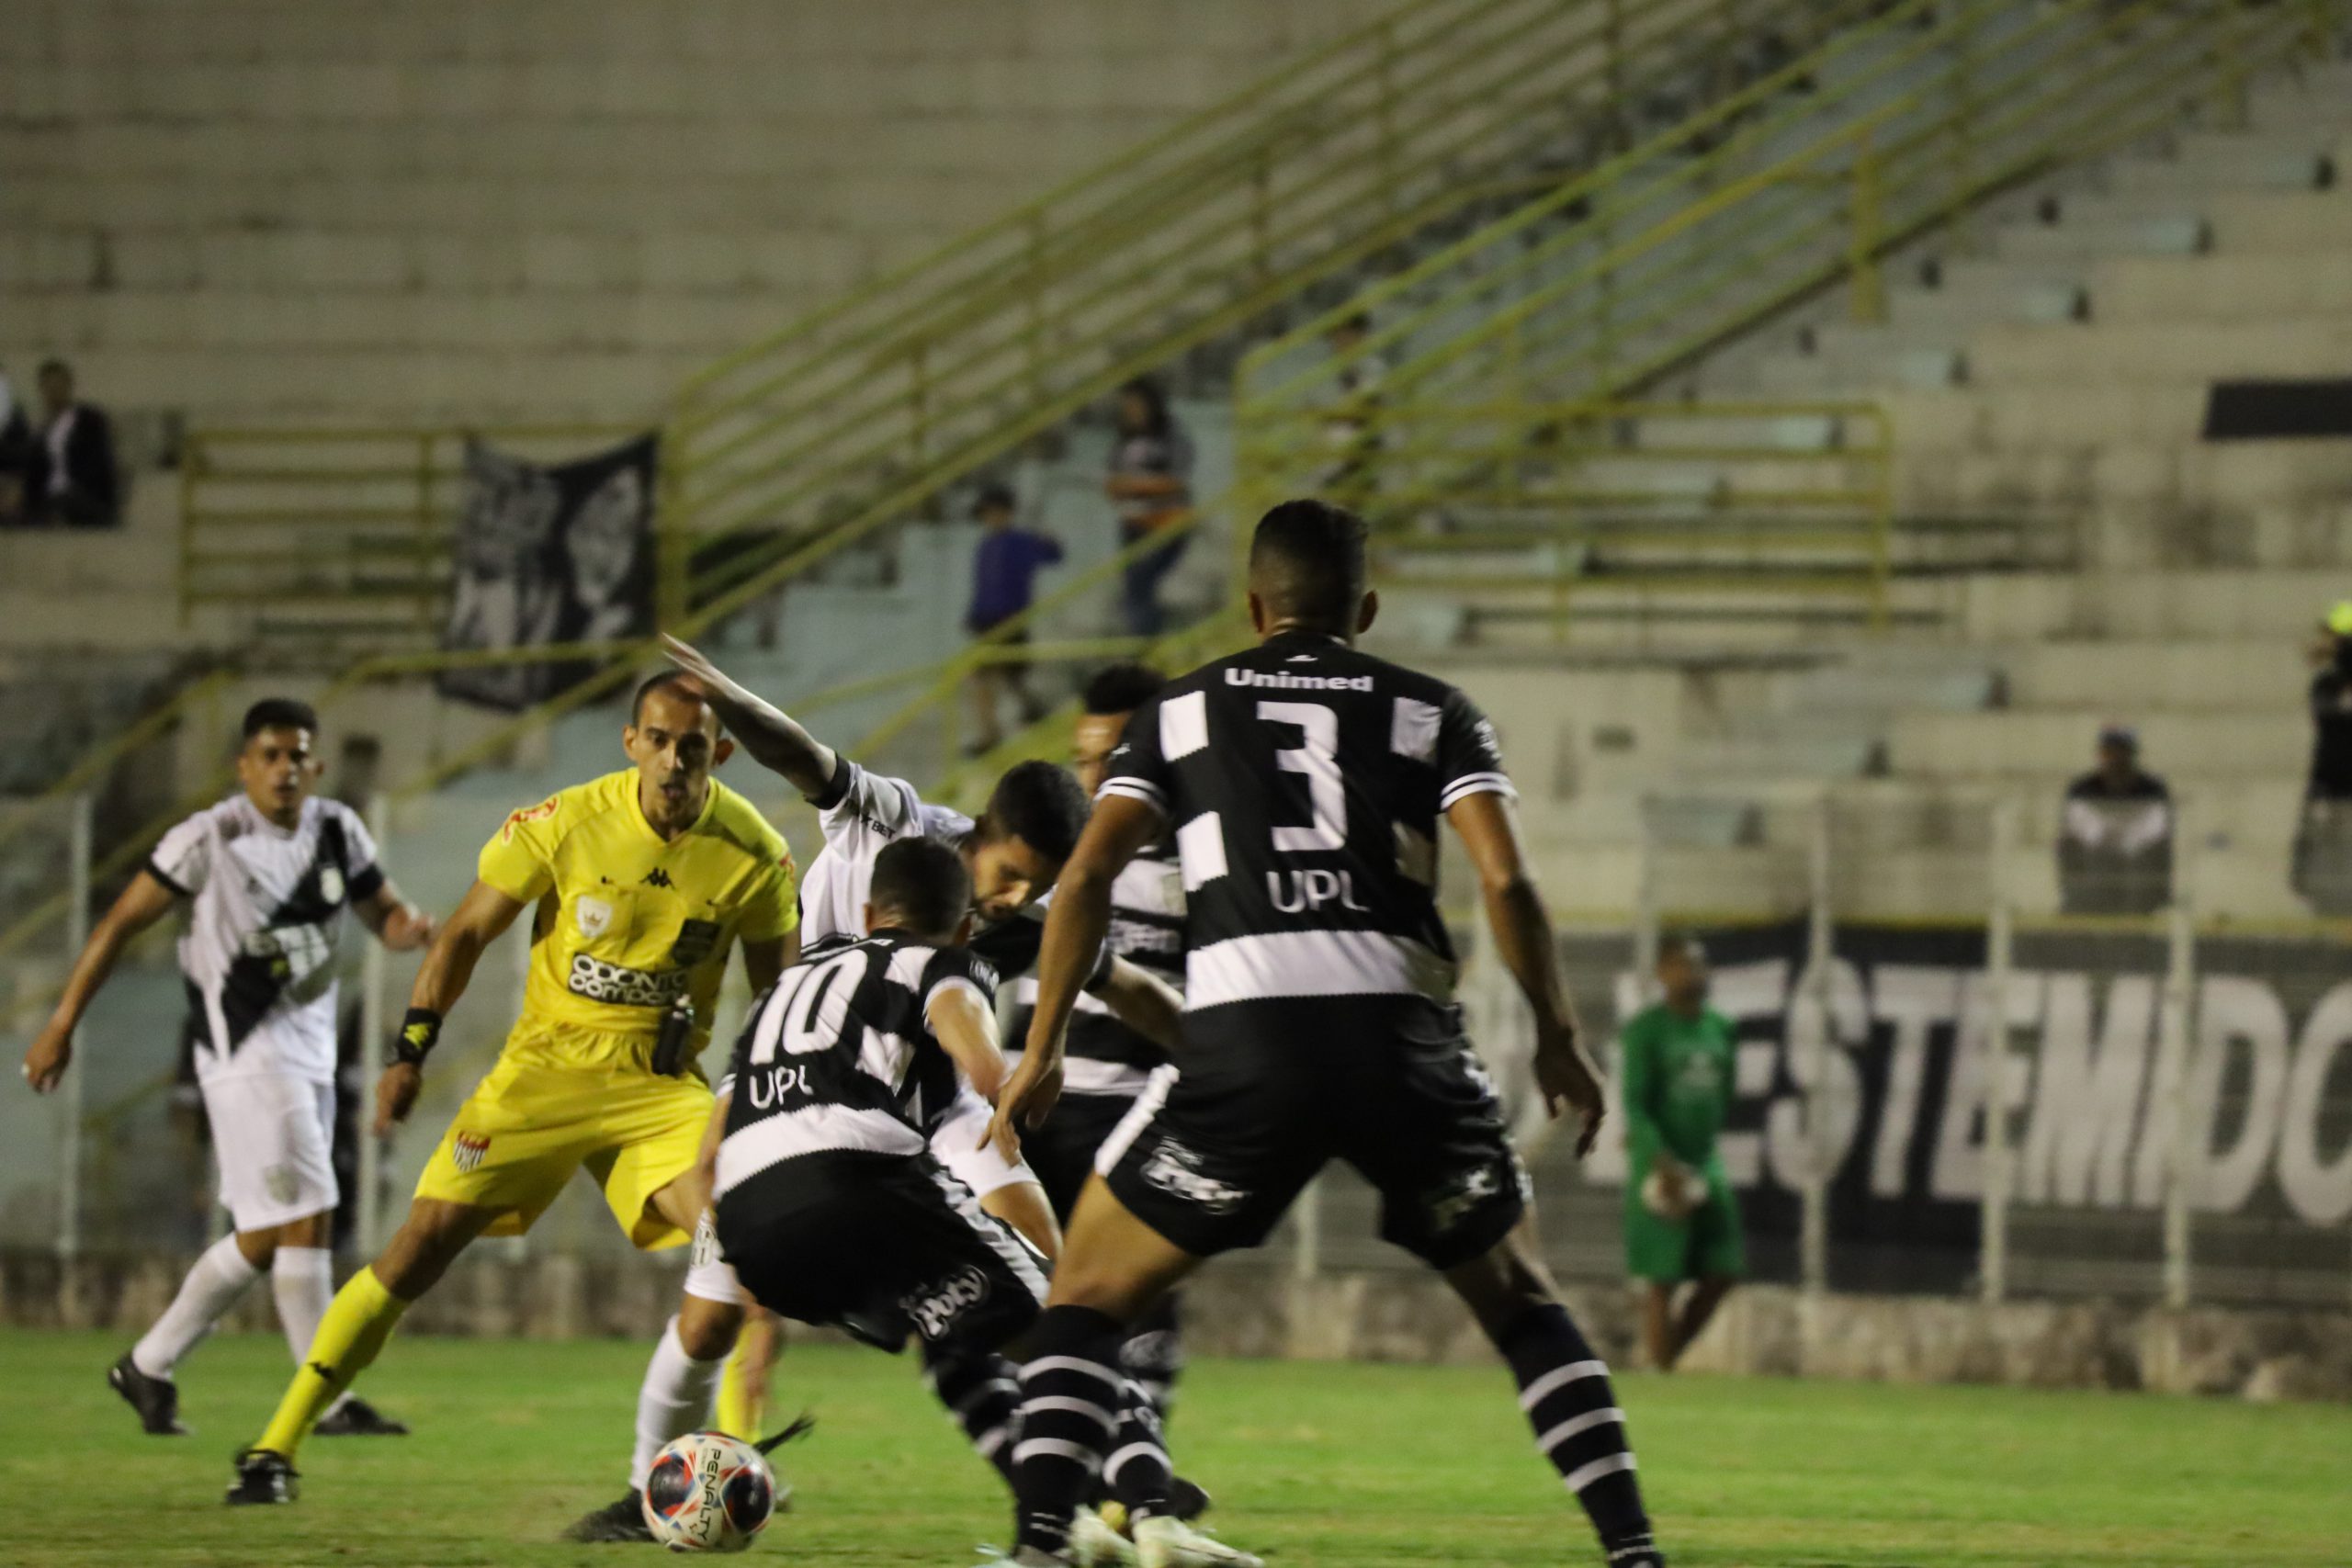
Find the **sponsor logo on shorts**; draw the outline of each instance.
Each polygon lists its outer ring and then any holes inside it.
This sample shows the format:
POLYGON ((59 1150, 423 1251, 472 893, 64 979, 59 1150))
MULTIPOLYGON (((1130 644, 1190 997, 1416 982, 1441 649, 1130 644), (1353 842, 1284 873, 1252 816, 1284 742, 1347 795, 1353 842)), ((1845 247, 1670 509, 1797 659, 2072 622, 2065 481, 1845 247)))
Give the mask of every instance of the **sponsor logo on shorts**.
POLYGON ((452 1147, 452 1163, 459 1171, 471 1172, 480 1166, 490 1145, 490 1135, 460 1132, 455 1135, 452 1147))
POLYGON ((1214 1215, 1231 1213, 1249 1198, 1248 1190, 1203 1173, 1199 1154, 1164 1137, 1143 1165, 1139 1176, 1147 1183, 1214 1215))
POLYGON ((603 962, 582 953, 574 955, 567 989, 588 999, 625 1006, 666 1008, 686 990, 687 972, 684 970, 649 972, 603 962))
POLYGON ((977 1266, 968 1265, 942 1280, 903 1297, 899 1305, 925 1340, 935 1341, 944 1335, 963 1314, 985 1302, 990 1294, 990 1284, 985 1273, 977 1266))
POLYGON ((1431 1229, 1436 1235, 1447 1232, 1510 1189, 1516 1190, 1522 1201, 1531 1195, 1529 1179, 1514 1157, 1507 1167, 1495 1164, 1479 1165, 1455 1174, 1434 1189, 1423 1201, 1431 1229))

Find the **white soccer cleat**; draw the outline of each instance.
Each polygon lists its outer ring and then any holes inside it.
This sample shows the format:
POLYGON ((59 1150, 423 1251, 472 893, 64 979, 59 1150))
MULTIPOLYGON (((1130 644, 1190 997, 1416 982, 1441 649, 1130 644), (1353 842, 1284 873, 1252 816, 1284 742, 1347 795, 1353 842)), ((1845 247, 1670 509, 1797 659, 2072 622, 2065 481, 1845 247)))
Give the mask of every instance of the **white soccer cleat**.
POLYGON ((1136 1522, 1133 1532, 1136 1561, 1142 1568, 1264 1568, 1261 1559, 1200 1532, 1182 1521, 1168 1516, 1153 1516, 1136 1522))
POLYGON ((1127 1568, 1137 1562, 1136 1549, 1103 1515, 1091 1507, 1080 1507, 1073 1517, 1068 1543, 1069 1557, 1075 1568, 1127 1568))

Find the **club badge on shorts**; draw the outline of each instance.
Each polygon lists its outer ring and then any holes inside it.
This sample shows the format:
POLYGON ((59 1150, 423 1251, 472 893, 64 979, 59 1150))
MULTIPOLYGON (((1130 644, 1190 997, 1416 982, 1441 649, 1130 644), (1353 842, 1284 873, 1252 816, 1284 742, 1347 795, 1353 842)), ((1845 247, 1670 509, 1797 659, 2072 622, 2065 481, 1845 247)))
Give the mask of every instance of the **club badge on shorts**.
POLYGON ((452 1163, 459 1171, 471 1172, 478 1168, 485 1156, 491 1142, 490 1135, 459 1132, 454 1136, 452 1146, 452 1163))

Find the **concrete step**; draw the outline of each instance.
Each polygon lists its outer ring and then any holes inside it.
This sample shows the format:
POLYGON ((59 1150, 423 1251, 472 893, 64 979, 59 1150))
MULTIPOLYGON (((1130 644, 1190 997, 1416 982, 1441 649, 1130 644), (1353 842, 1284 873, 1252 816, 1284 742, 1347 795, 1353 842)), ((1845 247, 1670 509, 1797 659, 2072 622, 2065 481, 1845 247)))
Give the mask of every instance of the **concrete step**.
POLYGON ((720 293, 660 289, 458 291, 190 288, 112 290, 33 289, 0 291, 0 310, 17 319, 39 320, 47 341, 82 354, 96 349, 248 352, 255 350, 435 349, 458 354, 517 350, 545 352, 577 348, 678 350, 717 356, 778 321, 780 296, 759 288, 720 293))
POLYGON ((2341 252, 2315 248, 2307 252, 2274 251, 2243 254, 2220 253, 2196 257, 2124 257, 2098 264, 2089 291, 2092 318, 2100 323, 2160 324, 2197 321, 2254 323, 2280 315, 2352 314, 2352 269, 2344 265, 2341 252))
POLYGON ((2352 570, 2176 570, 1986 574, 1953 584, 1952 610, 1962 638, 1971 643, 2013 643, 2050 637, 2180 639, 2267 637, 2299 647, 2332 604, 2352 597, 2352 570))
MULTIPOLYGON (((2099 727, 2114 716, 2107 709, 2090 708, 1898 715, 1890 731, 1889 762, 1897 775, 1955 778, 1996 778, 2027 772, 2052 774, 2083 767, 2099 727)), ((2176 775, 2201 779, 2294 778, 2308 762, 2311 727, 2296 691, 2288 691, 2263 704, 2194 710, 2173 706, 2133 716, 2151 766, 2176 775)))
POLYGON ((450 291, 770 290, 781 303, 809 300, 851 284, 866 271, 880 237, 819 231, 739 234, 651 231, 640 232, 443 228, 262 231, 225 227, 190 230, 0 231, 0 289, 450 291))
POLYGON ((2035 642, 1995 650, 2010 707, 2106 708, 2122 716, 2168 703, 2221 709, 2235 703, 2274 706, 2282 695, 2300 692, 2310 672, 2302 646, 2289 637, 2268 637, 2254 638, 2146 638, 2035 642))
POLYGON ((1995 388, 2051 382, 2089 383, 2209 379, 2236 376, 2338 376, 2352 360, 2352 312, 2296 316, 2275 313, 2256 321, 2104 324, 2096 322, 2052 326, 1991 325, 1975 333, 1969 344, 1968 370, 1971 382, 1995 388))

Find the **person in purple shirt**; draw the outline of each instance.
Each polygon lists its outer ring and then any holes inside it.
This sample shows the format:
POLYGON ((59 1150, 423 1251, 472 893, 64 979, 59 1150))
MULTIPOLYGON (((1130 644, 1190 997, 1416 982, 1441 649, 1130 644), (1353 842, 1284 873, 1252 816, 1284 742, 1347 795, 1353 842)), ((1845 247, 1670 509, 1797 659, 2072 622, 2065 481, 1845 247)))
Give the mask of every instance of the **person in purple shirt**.
MULTIPOLYGON (((1016 499, 1012 487, 996 482, 982 489, 972 513, 984 528, 974 557, 972 600, 966 619, 966 630, 978 637, 1030 609, 1036 571, 1063 559, 1063 546, 1052 536, 1015 526, 1016 499)), ((1010 659, 978 667, 969 684, 976 728, 967 753, 975 756, 995 749, 1001 738, 997 717, 999 686, 1012 694, 1025 724, 1036 721, 1045 706, 1028 689, 1026 661, 1010 659)), ((1027 644, 1030 631, 1023 626, 997 640, 1011 645, 1027 644)))

